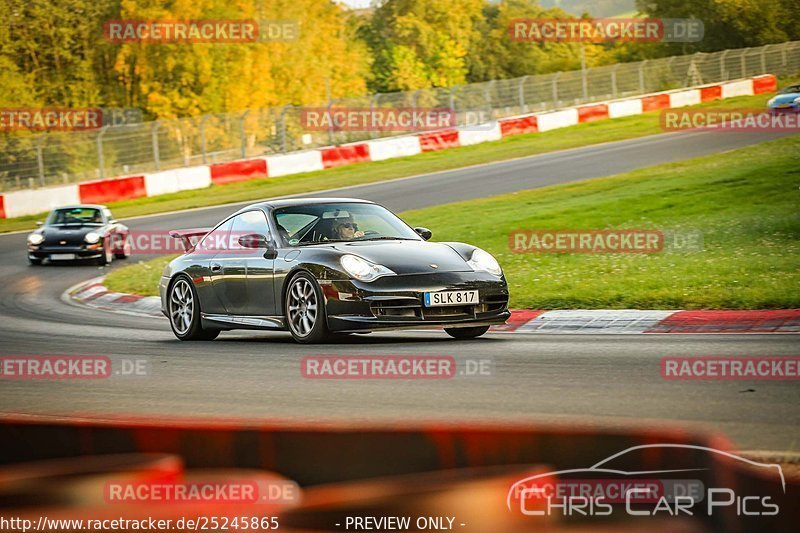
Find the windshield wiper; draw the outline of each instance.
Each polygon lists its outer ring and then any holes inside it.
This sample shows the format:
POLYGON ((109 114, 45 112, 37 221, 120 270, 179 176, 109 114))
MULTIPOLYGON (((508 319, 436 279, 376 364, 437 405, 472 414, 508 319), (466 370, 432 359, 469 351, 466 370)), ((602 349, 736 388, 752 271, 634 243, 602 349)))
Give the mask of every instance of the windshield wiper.
POLYGON ((330 239, 323 241, 313 241, 301 242, 296 245, 298 246, 302 246, 333 243, 348 242, 353 242, 355 241, 344 239, 330 239))

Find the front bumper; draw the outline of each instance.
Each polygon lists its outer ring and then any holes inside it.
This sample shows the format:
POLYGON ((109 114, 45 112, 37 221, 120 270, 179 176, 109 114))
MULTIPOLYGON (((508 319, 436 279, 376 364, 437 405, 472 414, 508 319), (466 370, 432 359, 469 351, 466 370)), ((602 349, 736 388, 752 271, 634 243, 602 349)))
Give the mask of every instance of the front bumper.
POLYGON ((444 273, 386 276, 369 283, 352 280, 319 280, 325 297, 329 330, 340 332, 352 332, 385 329, 440 327, 467 327, 505 323, 510 316, 508 309, 509 293, 505 279, 481 272, 442 272, 444 273), (479 290, 478 304, 440 307, 426 307, 423 303, 423 293, 451 290, 479 290))
POLYGON ((28 245, 28 254, 30 258, 41 259, 49 259, 52 254, 74 254, 77 259, 97 258, 103 255, 103 250, 102 245, 90 248, 89 245, 81 245, 43 246, 34 246, 28 245))

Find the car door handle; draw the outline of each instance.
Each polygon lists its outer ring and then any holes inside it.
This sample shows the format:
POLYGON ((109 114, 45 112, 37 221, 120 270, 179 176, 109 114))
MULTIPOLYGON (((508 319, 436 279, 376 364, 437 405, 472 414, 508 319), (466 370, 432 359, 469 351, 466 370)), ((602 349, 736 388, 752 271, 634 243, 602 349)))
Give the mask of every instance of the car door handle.
POLYGON ((220 272, 222 268, 222 265, 217 263, 211 263, 210 268, 211 272, 213 273, 220 272))

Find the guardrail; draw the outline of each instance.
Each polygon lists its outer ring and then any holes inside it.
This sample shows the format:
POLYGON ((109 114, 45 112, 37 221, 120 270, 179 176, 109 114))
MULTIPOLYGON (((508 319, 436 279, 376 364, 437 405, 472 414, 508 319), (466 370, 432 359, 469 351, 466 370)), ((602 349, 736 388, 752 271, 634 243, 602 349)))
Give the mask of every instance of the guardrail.
MULTIPOLYGON (((291 152, 397 135, 393 132, 306 131, 302 126, 300 106, 284 106, 233 113, 105 127, 90 131, 0 136, 0 192, 76 183, 122 175, 139 174, 291 152)), ((315 107, 383 108, 436 107, 453 109, 459 125, 524 114, 660 91, 740 79, 767 73, 786 76, 800 71, 800 40, 761 47, 671 57, 632 63, 624 63, 594 68, 465 85, 333 100, 315 107)))

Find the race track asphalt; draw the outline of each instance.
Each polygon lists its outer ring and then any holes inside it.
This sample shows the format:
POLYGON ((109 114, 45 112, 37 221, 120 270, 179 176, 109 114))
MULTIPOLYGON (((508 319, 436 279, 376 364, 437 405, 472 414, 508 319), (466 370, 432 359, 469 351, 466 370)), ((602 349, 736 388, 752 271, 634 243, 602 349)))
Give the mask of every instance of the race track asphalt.
MULTIPOLYGON (((228 332, 214 342, 182 343, 173 338, 166 320, 122 316, 72 306, 60 300, 61 293, 74 284, 101 274, 104 270, 90 265, 27 266, 23 234, 0 235, 0 355, 105 355, 118 370, 124 359, 146 361, 147 376, 65 381, 0 380, 0 413, 98 417, 140 415, 323 419, 328 420, 459 420, 591 423, 614 425, 698 425, 723 431, 742 449, 798 450, 800 446, 800 390, 795 382, 732 382, 664 381, 660 374, 660 359, 666 356, 743 355, 799 355, 798 335, 557 335, 491 334, 476 341, 454 341, 441 332, 397 332, 356 336, 325 347, 298 346, 282 333, 228 332), (493 376, 430 381, 326 381, 303 379, 299 373, 302 356, 321 353, 347 355, 383 354, 412 355, 448 355, 493 360, 493 376)), ((374 200, 399 211, 619 173, 638 168, 733 149, 785 135, 736 133, 682 133, 668 134, 553 153, 463 169, 325 192, 324 196, 351 196, 374 200)), ((132 229, 149 230, 209 226, 245 203, 125 220, 132 229)))

